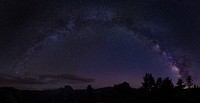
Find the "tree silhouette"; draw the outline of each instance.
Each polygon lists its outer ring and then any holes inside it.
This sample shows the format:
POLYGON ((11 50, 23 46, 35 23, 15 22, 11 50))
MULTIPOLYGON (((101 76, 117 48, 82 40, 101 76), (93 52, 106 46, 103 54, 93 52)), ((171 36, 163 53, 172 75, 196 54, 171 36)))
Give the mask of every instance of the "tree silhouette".
POLYGON ((177 86, 177 88, 182 89, 186 86, 182 83, 184 83, 183 80, 179 79, 178 79, 176 84, 177 86))
POLYGON ((191 88, 193 85, 193 81, 191 76, 188 76, 186 80, 187 80, 187 84, 188 88, 191 88))
POLYGON ((91 85, 89 85, 87 86, 87 90, 89 94, 89 95, 93 95, 92 94, 93 89, 91 85))
POLYGON ((93 89, 91 85, 88 85, 87 88, 88 95, 89 99, 88 97, 89 100, 88 103, 94 103, 95 99, 94 95, 93 94, 93 89))
POLYGON ((126 91, 131 89, 130 85, 128 84, 130 83, 124 82, 123 83, 116 85, 114 85, 114 88, 120 91, 126 91))
POLYGON ((156 81, 156 88, 159 89, 162 87, 163 81, 161 77, 159 77, 156 81))
POLYGON ((120 101, 121 101, 128 102, 126 101, 128 97, 129 99, 131 92, 131 88, 129 84, 130 83, 124 82, 116 85, 114 85, 114 88, 113 95, 116 100, 115 102, 120 101))
POLYGON ((173 94, 173 90, 174 86, 171 79, 168 78, 170 77, 167 77, 163 79, 162 84, 160 89, 160 93, 158 94, 163 95, 167 96, 165 95, 169 96, 173 96, 170 94, 173 94))
POLYGON ((146 89, 144 90, 148 92, 152 91, 155 86, 155 80, 151 73, 149 75, 147 72, 143 78, 144 82, 142 84, 142 88, 146 89))
POLYGON ((162 88, 166 90, 173 89, 174 86, 171 79, 168 78, 170 77, 166 77, 163 81, 162 88))

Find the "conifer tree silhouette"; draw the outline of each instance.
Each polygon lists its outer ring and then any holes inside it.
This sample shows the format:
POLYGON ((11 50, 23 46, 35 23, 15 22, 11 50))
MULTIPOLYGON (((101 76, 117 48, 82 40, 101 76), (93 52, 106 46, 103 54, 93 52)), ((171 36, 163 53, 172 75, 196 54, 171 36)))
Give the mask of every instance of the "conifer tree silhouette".
POLYGON ((159 77, 156 81, 156 88, 159 89, 162 87, 163 81, 161 77, 159 77))
POLYGON ((146 89, 144 90, 148 92, 152 91, 155 86, 155 80, 151 73, 148 74, 147 72, 143 78, 144 82, 142 84, 142 88, 146 89))
POLYGON ((188 76, 186 80, 187 80, 187 85, 189 89, 193 86, 193 81, 192 76, 188 76))
POLYGON ((176 84, 178 89, 184 89, 185 87, 186 86, 182 83, 184 83, 182 79, 178 79, 176 84))

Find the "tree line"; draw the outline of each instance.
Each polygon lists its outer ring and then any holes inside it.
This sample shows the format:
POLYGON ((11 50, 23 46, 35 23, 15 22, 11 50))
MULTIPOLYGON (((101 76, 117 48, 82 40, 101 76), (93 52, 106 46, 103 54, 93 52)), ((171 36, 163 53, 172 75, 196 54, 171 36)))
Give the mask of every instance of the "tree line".
POLYGON ((196 85, 194 85, 193 81, 192 76, 188 76, 185 82, 181 79, 178 79, 175 86, 174 83, 173 85, 172 79, 171 79, 168 77, 164 78, 164 79, 160 77, 156 79, 153 77, 151 73, 146 73, 144 77, 143 78, 142 87, 146 92, 150 92, 155 90, 158 89, 162 89, 169 90, 174 88, 179 89, 183 89, 200 88, 196 85))

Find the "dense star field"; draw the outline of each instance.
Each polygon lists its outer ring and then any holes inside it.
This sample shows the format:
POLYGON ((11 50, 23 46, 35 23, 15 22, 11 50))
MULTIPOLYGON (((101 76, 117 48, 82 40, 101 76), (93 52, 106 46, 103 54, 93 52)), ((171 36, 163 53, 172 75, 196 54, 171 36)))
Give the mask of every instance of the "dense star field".
POLYGON ((151 73, 156 77, 171 77, 175 83, 178 78, 185 80, 188 76, 192 76, 195 84, 200 85, 200 47, 199 43, 200 39, 200 0, 96 0, 27 0, 23 1, 11 0, 0 0, 0 86, 12 86, 21 89, 46 89, 57 88, 66 85, 70 85, 76 89, 86 88, 89 83, 95 88, 110 86, 124 81, 129 82, 131 86, 137 88, 141 86, 142 78, 146 73, 151 73))

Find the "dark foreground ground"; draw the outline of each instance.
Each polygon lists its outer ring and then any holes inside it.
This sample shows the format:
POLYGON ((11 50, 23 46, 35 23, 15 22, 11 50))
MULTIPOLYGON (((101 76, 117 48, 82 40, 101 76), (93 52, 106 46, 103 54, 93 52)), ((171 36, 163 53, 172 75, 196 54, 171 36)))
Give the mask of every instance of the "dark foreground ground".
POLYGON ((12 88, 4 87, 0 88, 0 103, 200 103, 200 89, 198 88, 194 89, 186 89, 182 90, 178 89, 168 90, 155 90, 152 92, 145 92, 145 91, 141 89, 123 88, 109 87, 98 89, 87 88, 86 90, 73 90, 70 86, 66 86, 66 87, 53 90, 34 91, 32 90, 18 90, 14 88, 12 88))

